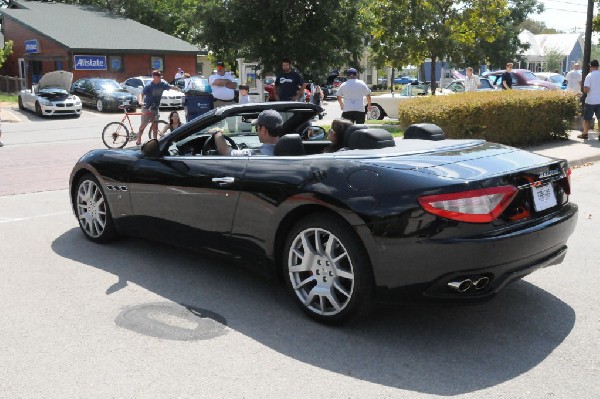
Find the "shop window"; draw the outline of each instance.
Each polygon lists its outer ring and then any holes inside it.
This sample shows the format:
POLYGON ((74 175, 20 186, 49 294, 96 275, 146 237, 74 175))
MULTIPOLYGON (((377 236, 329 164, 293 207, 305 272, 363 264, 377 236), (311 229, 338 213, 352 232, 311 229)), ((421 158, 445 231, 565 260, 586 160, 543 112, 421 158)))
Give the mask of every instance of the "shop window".
POLYGON ((164 71, 164 61, 162 56, 152 56, 151 59, 151 69, 155 70, 164 71))
POLYGON ((124 70, 123 61, 123 57, 121 56, 109 56, 109 70, 112 72, 121 72, 124 70))
POLYGON ((59 60, 55 61, 55 70, 63 70, 63 62, 62 60, 59 60))

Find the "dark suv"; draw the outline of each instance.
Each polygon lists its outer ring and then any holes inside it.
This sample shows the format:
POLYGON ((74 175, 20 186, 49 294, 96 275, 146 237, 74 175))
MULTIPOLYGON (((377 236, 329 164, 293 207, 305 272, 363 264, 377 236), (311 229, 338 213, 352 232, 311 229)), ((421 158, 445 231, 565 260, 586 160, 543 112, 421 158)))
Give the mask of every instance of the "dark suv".
POLYGON ((112 79, 102 78, 84 78, 78 80, 71 85, 71 92, 79 96, 83 105, 94 107, 101 112, 112 110, 117 110, 120 105, 130 105, 128 111, 132 111, 136 110, 137 98, 119 85, 119 83, 112 79))

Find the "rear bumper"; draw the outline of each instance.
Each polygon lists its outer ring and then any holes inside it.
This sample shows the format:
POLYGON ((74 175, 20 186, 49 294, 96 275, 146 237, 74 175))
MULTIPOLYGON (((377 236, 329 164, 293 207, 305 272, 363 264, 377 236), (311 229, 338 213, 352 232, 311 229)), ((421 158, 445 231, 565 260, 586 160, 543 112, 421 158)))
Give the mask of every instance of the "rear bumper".
POLYGON ((530 224, 498 234, 482 237, 436 240, 432 239, 415 240, 394 246, 387 240, 384 247, 378 246, 378 252, 374 256, 373 247, 369 247, 378 294, 383 301, 394 301, 398 298, 458 300, 463 301, 483 299, 493 296, 508 284, 540 268, 560 263, 566 254, 568 239, 576 227, 578 210, 577 205, 570 203, 555 213, 534 224, 530 224), (483 289, 461 293, 451 290, 448 286, 449 282, 469 278, 477 279, 482 277, 489 277, 489 284, 483 289))

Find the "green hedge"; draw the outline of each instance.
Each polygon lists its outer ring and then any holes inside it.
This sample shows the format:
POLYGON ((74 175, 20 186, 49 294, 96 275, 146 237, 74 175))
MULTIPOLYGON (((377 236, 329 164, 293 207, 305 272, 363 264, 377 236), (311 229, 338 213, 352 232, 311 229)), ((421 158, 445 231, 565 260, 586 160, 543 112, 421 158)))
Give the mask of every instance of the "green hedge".
POLYGON ((450 95, 438 95, 412 99, 401 102, 399 109, 399 120, 401 125, 405 127, 415 123, 434 123, 443 129, 447 138, 478 138, 513 146, 534 145, 548 140, 568 138, 568 131, 580 112, 579 95, 561 90, 513 90, 505 91, 458 93, 450 95))

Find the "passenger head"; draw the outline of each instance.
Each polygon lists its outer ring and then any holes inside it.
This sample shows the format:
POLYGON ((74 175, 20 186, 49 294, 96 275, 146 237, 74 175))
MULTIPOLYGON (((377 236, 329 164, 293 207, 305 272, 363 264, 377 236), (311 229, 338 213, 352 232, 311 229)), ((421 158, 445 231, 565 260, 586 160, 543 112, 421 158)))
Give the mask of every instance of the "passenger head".
POLYGON ((169 115, 168 120, 169 118, 169 125, 172 126, 178 126, 182 123, 181 122, 179 115, 177 111, 172 111, 169 115))
POLYGON ((332 123, 331 128, 328 133, 327 140, 331 141, 331 145, 324 152, 334 152, 339 150, 343 147, 345 134, 347 130, 352 124, 351 120, 341 119, 335 119, 332 123))

